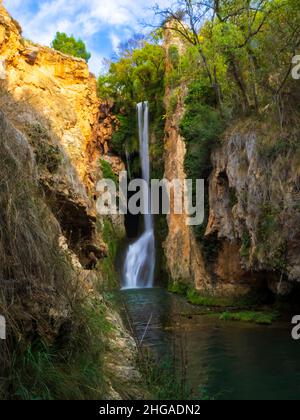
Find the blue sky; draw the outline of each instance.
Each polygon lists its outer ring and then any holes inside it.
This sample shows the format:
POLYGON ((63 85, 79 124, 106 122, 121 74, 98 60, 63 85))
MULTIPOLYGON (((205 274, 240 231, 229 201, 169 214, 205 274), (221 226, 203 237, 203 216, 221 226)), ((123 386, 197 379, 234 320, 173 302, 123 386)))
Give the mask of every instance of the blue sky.
POLYGON ((4 0, 3 3, 12 16, 22 25, 24 37, 28 38, 35 42, 49 46, 57 31, 65 32, 81 38, 86 42, 88 49, 93 55, 89 63, 91 71, 97 75, 103 68, 103 58, 110 58, 120 42, 127 40, 132 34, 143 30, 140 25, 141 20, 153 18, 153 14, 148 8, 157 3, 161 5, 171 4, 171 0, 4 0))

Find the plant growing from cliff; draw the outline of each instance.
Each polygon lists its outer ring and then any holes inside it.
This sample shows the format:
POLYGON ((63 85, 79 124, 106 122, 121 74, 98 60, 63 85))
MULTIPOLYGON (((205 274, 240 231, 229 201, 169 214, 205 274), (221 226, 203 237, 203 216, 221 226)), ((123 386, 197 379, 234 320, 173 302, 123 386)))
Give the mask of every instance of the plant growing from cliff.
POLYGON ((251 238, 250 233, 249 233, 247 228, 245 228, 243 232, 242 239, 242 246, 240 252, 241 256, 244 258, 248 259, 250 255, 251 247, 251 238))
POLYGON ((107 161, 103 159, 100 159, 100 165, 102 173, 102 178, 105 179, 112 180, 116 185, 118 182, 118 177, 113 171, 111 164, 107 161))
POLYGON ((187 297, 189 302, 194 305, 202 306, 215 307, 228 307, 233 305, 234 303, 234 299, 229 297, 219 297, 207 294, 207 295, 199 293, 197 290, 193 289, 189 289, 187 293, 187 297))
MULTIPOLYGON (((180 124, 180 130, 185 140, 187 149, 184 164, 187 177, 194 180, 199 179, 208 179, 212 167, 211 162, 211 154, 213 150, 217 145, 220 137, 225 127, 225 121, 219 110, 215 109, 215 98, 209 85, 201 79, 196 79, 189 87, 188 94, 185 101, 186 105, 185 113, 180 124)), ((216 253, 218 242, 212 239, 205 240, 204 236, 209 213, 208 192, 206 188, 205 195, 205 220, 203 224, 194 228, 197 239, 201 241, 204 247, 207 251, 206 254, 211 261, 216 253)))
MULTIPOLYGON (((0 299, 1 312, 6 316, 9 336, 1 357, 1 372, 0 393, 6 398, 29 399, 100 399, 103 395, 105 385, 102 362, 104 347, 104 334, 112 328, 106 320, 106 307, 96 299, 88 299, 68 254, 59 247, 60 229, 44 200, 32 173, 30 159, 26 160, 26 142, 24 138, 20 152, 20 134, 14 131, 1 114, 0 123, 0 204, 0 277, 4 282, 0 299), (26 328, 22 321, 26 319, 26 328), (13 150, 14 140, 17 144, 13 150)), ((46 137, 47 133, 37 125, 30 133, 37 138, 46 137)))
POLYGON ((81 58, 88 62, 91 57, 91 55, 87 50, 85 43, 80 39, 76 40, 73 35, 69 36, 65 33, 57 32, 54 40, 52 41, 51 46, 52 48, 65 54, 71 55, 75 57, 81 58))
POLYGON ((106 217, 97 223, 97 229, 103 240, 107 246, 107 256, 98 262, 97 269, 102 279, 98 289, 101 291, 110 290, 114 289, 119 286, 118 278, 115 267, 115 262, 119 245, 123 239, 123 235, 120 228, 116 225, 113 224, 109 217, 106 217))
POLYGON ((48 130, 44 126, 39 123, 34 124, 28 124, 26 127, 26 133, 32 146, 33 146, 34 151, 37 165, 41 168, 45 168, 51 173, 55 173, 63 162, 63 157, 62 152, 60 148, 57 144, 54 144, 52 140, 48 130))
POLYGON ((186 111, 180 125, 181 132, 184 137, 187 144, 187 152, 185 162, 185 167, 188 177, 193 179, 206 178, 209 174, 211 167, 210 155, 213 148, 217 145, 219 138, 225 127, 224 121, 219 111, 214 108, 214 98, 210 93, 211 89, 201 80, 197 80, 189 86, 189 91, 186 100, 186 111))
POLYGON ((231 187, 229 189, 229 204, 231 209, 233 209, 238 203, 238 199, 237 194, 235 188, 231 187))
MULTIPOLYGON (((254 2, 246 1, 222 1, 202 2, 187 0, 179 0, 166 7, 155 6, 154 11, 161 20, 161 24, 164 29, 172 32, 197 52, 198 58, 196 66, 199 73, 212 90, 218 108, 223 112, 228 107, 234 110, 235 115, 246 114, 253 111, 257 113, 267 105, 271 108, 282 127, 289 117, 287 94, 292 98, 294 89, 299 93, 299 85, 294 82, 290 76, 292 65, 292 59, 300 44, 299 25, 300 21, 299 4, 298 0, 263 0, 254 2)), ((195 71, 191 66, 191 72, 195 71)))
POLYGON ((271 237, 274 232, 278 231, 278 217, 279 213, 278 209, 273 206, 271 202, 267 202, 262 204, 260 210, 260 219, 258 229, 258 239, 261 244, 267 246, 271 237))

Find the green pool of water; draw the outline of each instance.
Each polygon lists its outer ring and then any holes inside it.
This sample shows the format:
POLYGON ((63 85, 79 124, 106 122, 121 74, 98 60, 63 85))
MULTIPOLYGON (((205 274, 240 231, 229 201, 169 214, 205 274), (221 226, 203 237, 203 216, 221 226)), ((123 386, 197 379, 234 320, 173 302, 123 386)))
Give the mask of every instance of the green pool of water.
POLYGON ((174 355, 180 369, 184 369, 188 386, 192 388, 197 396, 198 390, 205 390, 205 394, 214 399, 268 399, 272 400, 281 399, 300 399, 300 342, 291 339, 291 325, 287 323, 276 323, 271 326, 260 326, 246 323, 221 321, 216 317, 199 315, 199 309, 187 303, 182 297, 170 294, 162 288, 123 291, 119 293, 126 304, 137 337, 146 345, 151 347, 158 356, 162 357, 167 354, 174 355))

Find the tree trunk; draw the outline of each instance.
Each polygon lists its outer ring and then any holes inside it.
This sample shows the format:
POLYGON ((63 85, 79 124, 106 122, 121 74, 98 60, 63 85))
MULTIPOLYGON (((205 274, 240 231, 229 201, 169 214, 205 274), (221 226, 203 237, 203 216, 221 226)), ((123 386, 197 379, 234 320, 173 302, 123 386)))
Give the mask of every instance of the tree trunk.
POLYGON ((242 76, 239 71, 235 58, 233 54, 230 55, 230 59, 229 61, 233 76, 236 83, 239 88, 242 95, 242 101, 243 111, 245 112, 249 110, 250 106, 249 99, 247 93, 246 84, 245 84, 242 76))

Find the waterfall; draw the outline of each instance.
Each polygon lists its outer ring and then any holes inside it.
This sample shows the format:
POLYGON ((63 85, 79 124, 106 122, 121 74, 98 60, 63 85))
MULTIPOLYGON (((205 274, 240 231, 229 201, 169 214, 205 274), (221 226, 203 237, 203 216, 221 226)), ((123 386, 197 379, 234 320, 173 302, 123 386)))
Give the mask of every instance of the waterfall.
POLYGON ((137 105, 139 133, 140 153, 142 176, 147 183, 148 187, 144 194, 146 194, 144 203, 148 203, 148 208, 144 217, 144 232, 136 242, 129 246, 126 257, 124 269, 123 289, 148 288, 153 287, 153 283, 155 263, 155 245, 153 223, 153 218, 151 214, 150 185, 150 172, 149 149, 149 111, 148 102, 142 102, 137 105))

